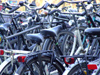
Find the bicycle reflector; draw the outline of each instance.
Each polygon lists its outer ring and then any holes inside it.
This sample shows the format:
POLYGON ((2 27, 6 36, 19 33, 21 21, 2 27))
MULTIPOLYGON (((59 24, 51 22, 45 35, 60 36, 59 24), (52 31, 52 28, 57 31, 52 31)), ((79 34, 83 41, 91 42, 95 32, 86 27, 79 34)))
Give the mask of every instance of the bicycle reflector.
POLYGON ((74 58, 64 58, 64 62, 67 64, 73 64, 75 62, 74 58))
POLYGON ((26 56, 18 56, 17 60, 19 61, 17 62, 25 62, 25 60, 26 56))
POLYGON ((0 55, 3 55, 4 54, 4 50, 0 50, 0 55))
POLYGON ((87 66, 89 70, 93 70, 97 69, 97 65, 95 64, 88 64, 87 66))

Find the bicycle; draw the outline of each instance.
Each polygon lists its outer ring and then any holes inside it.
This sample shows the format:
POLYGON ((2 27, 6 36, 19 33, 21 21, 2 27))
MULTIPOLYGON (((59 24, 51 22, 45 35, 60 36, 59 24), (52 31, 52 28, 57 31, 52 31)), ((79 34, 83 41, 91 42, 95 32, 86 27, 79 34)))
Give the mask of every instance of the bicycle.
MULTIPOLYGON (((84 61, 84 59, 81 60, 81 59, 78 60, 78 62, 76 62, 76 64, 70 68, 70 71, 69 72, 67 72, 68 75, 72 74, 71 75, 74 75, 82 71, 78 71, 79 70, 83 69, 83 70, 86 69, 86 71, 85 74, 88 74, 88 75, 91 73, 92 74, 94 72, 95 73, 94 71, 95 71, 96 68, 89 68, 92 67, 94 65, 94 66, 97 66, 95 64, 97 63, 97 64, 99 64, 99 61, 96 61, 99 60, 99 57, 100 56, 99 53, 100 53, 100 51, 99 51, 99 40, 100 40, 99 34, 98 33, 100 29, 99 28, 88 28, 85 31, 86 36, 88 36, 89 37, 89 42, 91 43, 90 45, 92 46, 89 49, 88 51, 87 54, 83 55, 85 57, 85 56, 89 56, 90 55, 90 57, 86 59, 86 61, 85 62, 87 62, 88 64, 85 64, 85 66, 82 66, 82 65, 84 65, 84 62, 79 62, 79 61, 84 61), (94 36, 97 35, 97 37, 94 36), (93 56, 94 58, 92 58, 93 56), (81 68, 80 65, 81 65, 81 68), (97 29, 99 29, 97 30, 97 29), (93 63, 91 64, 91 63, 93 63), (72 72, 72 71, 74 71, 72 72), (89 72, 90 71, 90 73, 89 72), (92 40, 93 39, 93 40, 92 40), (96 62, 96 63, 95 62, 96 62), (82 65, 81 64, 82 64, 82 65), (77 72, 76 72, 77 71, 77 72)), ((82 56, 82 55, 79 55, 79 56, 82 56)), ((77 57, 77 55, 76 56, 77 57)), ((73 57, 73 56, 72 56, 73 57)))

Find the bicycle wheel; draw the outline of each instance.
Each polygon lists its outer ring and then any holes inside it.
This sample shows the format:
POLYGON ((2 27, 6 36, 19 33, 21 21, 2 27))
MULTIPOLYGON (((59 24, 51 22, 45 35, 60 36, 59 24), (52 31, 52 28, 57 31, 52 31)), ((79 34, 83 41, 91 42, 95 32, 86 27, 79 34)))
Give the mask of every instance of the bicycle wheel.
POLYGON ((43 46, 43 50, 52 50, 53 49, 53 45, 54 45, 53 41, 49 40, 51 39, 46 39, 43 46), (51 46, 52 44, 52 48, 51 46))
MULTIPOLYGON (((17 61, 13 61, 13 66, 11 62, 11 60, 8 64, 7 63, 1 71, 0 69, 0 75, 13 75, 17 69, 19 65, 17 61)), ((2 66, 2 65, 1 64, 1 66, 2 66)))
MULTIPOLYGON (((73 33, 75 31, 75 27, 71 27, 69 30, 69 32, 67 34, 66 36, 65 34, 65 38, 64 36, 61 48, 63 55, 70 55, 72 49, 74 44, 74 37, 75 37, 73 33)), ((76 47, 75 46, 75 48, 76 48, 76 47)))
MULTIPOLYGON (((76 36, 74 34, 75 31, 78 29, 75 27, 70 28, 69 31, 66 36, 63 38, 63 42, 61 48, 63 55, 70 55, 70 53, 71 53, 72 49, 76 50, 74 52, 76 52, 77 49, 78 49, 79 46, 79 40, 77 38, 78 35, 76 36), (76 41, 75 41, 76 40, 76 41), (75 49, 74 49, 75 48, 75 49)), ((84 37, 84 29, 85 29, 85 27, 81 27, 79 28, 79 31, 81 35, 81 40, 83 40, 84 37)), ((83 46, 85 48, 86 47, 86 42, 84 42, 83 46)))
MULTIPOLYGON (((18 74, 18 75, 26 75, 27 74, 27 75, 32 75, 32 72, 34 73, 34 75, 41 75, 41 73, 40 73, 40 68, 38 63, 40 63, 38 62, 38 58, 37 57, 36 58, 31 58, 29 60, 27 60, 26 64, 22 63, 16 72, 16 74, 18 74), (32 71, 31 72, 29 68, 31 68, 32 71), (26 65, 26 64, 28 64, 26 65), (27 66, 29 66, 27 67, 27 66)), ((54 73, 54 75, 56 74, 56 75, 61 75, 63 72, 64 71, 64 68, 62 68, 62 67, 57 60, 54 63, 51 64, 51 58, 50 57, 46 57, 44 56, 41 59, 43 63, 45 63, 45 65, 44 64, 42 69, 44 70, 44 67, 47 66, 47 68, 45 72, 43 72, 43 75, 51 75, 52 73, 54 73), (52 66, 53 66, 53 68, 56 68, 52 70, 52 66), (48 74, 46 72, 48 72, 48 74)))
POLYGON ((81 63, 80 65, 78 64, 71 69, 67 75, 87 75, 86 70, 86 63, 81 63))
POLYGON ((61 48, 63 55, 70 55, 71 51, 73 47, 74 39, 74 35, 66 35, 64 38, 64 40, 62 44, 61 48))
MULTIPOLYGON (((56 46, 56 45, 53 40, 49 39, 46 39, 45 43, 44 43, 42 51, 43 50, 54 50, 55 54, 56 57, 60 59, 60 55, 61 55, 57 47, 56 46)), ((59 49, 61 45, 59 44, 62 44, 58 42, 57 45, 59 45, 59 49)))

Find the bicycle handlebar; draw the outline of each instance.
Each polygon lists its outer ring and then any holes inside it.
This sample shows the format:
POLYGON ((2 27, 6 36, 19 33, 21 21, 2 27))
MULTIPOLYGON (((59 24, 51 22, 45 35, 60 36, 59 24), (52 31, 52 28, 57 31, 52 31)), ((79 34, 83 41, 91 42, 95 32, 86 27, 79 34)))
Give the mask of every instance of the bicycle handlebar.
POLYGON ((87 0, 79 1, 71 1, 63 0, 61 1, 57 4, 56 5, 52 4, 51 6, 54 6, 58 8, 60 6, 64 3, 66 2, 69 3, 77 3, 75 4, 80 3, 89 2, 87 0))
POLYGON ((3 9, 4 10, 7 8, 11 10, 13 8, 11 6, 6 3, 2 3, 3 9))
POLYGON ((21 12, 14 17, 15 19, 21 16, 27 16, 22 14, 27 14, 25 13, 30 14, 26 12, 28 11, 23 11, 25 12, 21 12))
POLYGON ((76 1, 70 1, 64 0, 64 2, 71 3, 77 3, 75 4, 80 3, 88 2, 88 0, 76 1))
POLYGON ((56 12, 62 12, 58 9, 55 9, 51 11, 47 14, 50 15, 51 15, 56 12))
POLYGON ((43 8, 46 9, 47 9, 48 5, 49 7, 50 5, 47 1, 46 4, 44 4, 43 8))
POLYGON ((11 8, 13 9, 8 12, 11 13, 18 9, 20 6, 16 6, 15 8, 11 8))
POLYGON ((9 6, 5 6, 5 8, 7 8, 11 10, 13 8, 9 6))
POLYGON ((21 13, 20 13, 14 17, 15 19, 21 16, 23 14, 21 13))
POLYGON ((63 0, 61 1, 56 5, 54 6, 58 7, 64 3, 64 1, 63 0))
MULTIPOLYGON (((61 13, 64 14, 69 14, 76 15, 83 16, 87 13, 85 12, 81 12, 83 13, 77 12, 67 12, 65 13, 61 13)), ((51 11, 47 14, 50 15, 51 15, 56 12, 60 12, 60 13, 62 12, 58 9, 55 9, 51 11)))

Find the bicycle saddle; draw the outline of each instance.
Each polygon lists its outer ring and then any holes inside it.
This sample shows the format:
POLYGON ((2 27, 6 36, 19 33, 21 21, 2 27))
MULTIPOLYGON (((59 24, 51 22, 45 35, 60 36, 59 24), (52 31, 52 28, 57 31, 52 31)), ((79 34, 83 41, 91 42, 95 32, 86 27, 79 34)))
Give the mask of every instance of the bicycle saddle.
POLYGON ((62 27, 61 25, 57 26, 52 28, 46 29, 41 30, 40 32, 44 37, 45 38, 51 37, 55 37, 58 33, 62 27))
POLYGON ((43 36, 39 33, 35 34, 26 34, 26 39, 32 41, 32 43, 35 43, 40 44, 43 40, 43 36))
POLYGON ((85 34, 88 35, 100 35, 100 28, 89 28, 85 29, 85 34))

